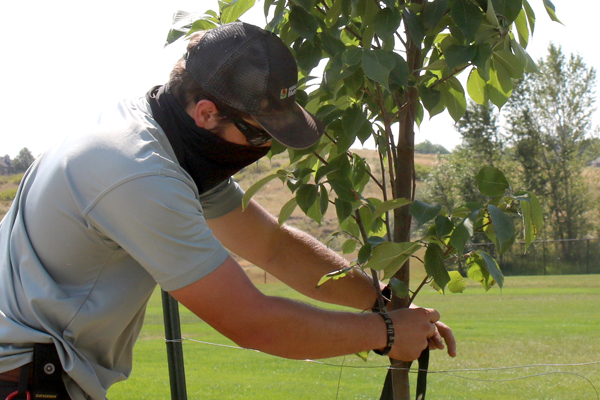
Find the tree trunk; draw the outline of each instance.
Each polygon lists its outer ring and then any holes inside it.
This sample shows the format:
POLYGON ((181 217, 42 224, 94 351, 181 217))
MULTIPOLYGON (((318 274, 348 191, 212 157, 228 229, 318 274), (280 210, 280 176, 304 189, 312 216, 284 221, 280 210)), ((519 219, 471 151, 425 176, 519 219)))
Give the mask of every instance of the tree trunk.
MULTIPOLYGON (((418 91, 414 88, 410 88, 404 94, 402 103, 407 105, 400 113, 400 123, 397 147, 394 161, 395 171, 395 189, 394 198, 402 198, 413 199, 414 193, 414 131, 417 102, 412 100, 418 97, 418 91)), ((409 376, 410 363, 391 359, 392 369, 386 382, 392 386, 393 400, 407 400, 411 399, 409 376)), ((410 241, 411 219, 409 212, 409 205, 395 210, 394 215, 394 229, 393 242, 405 242, 410 241)), ((407 62, 411 72, 416 71, 421 68, 421 58, 420 49, 410 40, 407 46, 407 62)), ((405 283, 406 287, 410 287, 410 264, 408 260, 403 267, 394 276, 405 283)), ((390 309, 407 308, 410 304, 410 295, 404 298, 392 297, 390 309)))

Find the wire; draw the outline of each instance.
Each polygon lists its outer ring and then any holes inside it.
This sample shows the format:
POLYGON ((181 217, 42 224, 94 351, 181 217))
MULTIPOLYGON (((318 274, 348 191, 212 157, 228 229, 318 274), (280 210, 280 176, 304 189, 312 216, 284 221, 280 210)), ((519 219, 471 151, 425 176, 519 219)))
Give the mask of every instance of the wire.
MULTIPOLYGON (((473 378, 460 375, 457 373, 500 371, 518 369, 549 367, 577 367, 595 365, 600 364, 600 360, 592 362, 563 364, 557 363, 535 364, 516 366, 481 368, 459 369, 441 370, 437 371, 433 370, 427 370, 431 374, 441 374, 461 379, 483 382, 504 382, 520 380, 544 376, 561 374, 564 375, 574 375, 587 381, 591 386, 595 393, 598 400, 600 400, 600 394, 592 381, 584 375, 573 372, 563 371, 554 371, 536 374, 532 374, 518 377, 498 379, 489 379, 473 378)), ((345 365, 346 357, 344 356, 341 364, 332 363, 308 359, 298 361, 316 364, 324 366, 340 368, 340 372, 338 380, 338 387, 336 395, 336 400, 338 399, 341 384, 342 372, 344 368, 365 369, 408 370, 409 373, 419 373, 418 369, 397 368, 389 365, 373 365, 369 366, 363 365, 345 365)), ((181 339, 169 340, 165 342, 182 342, 186 340, 196 343, 238 350, 246 350, 266 354, 258 350, 250 349, 237 346, 219 344, 196 340, 182 337, 181 339)))

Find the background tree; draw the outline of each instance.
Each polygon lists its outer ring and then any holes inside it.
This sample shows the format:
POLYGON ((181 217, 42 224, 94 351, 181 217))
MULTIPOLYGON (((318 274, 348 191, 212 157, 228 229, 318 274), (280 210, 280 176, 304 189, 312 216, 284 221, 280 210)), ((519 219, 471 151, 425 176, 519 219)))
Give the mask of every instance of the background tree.
MULTIPOLYGON (((282 209, 279 217, 282 224, 297 206, 319 223, 331 203, 335 208, 342 233, 359 248, 357 259, 350 267, 373 271, 375 283, 383 275, 395 289, 390 308, 408 307, 421 286, 430 281, 441 290, 460 287, 460 274, 450 274, 444 262, 461 257, 465 241, 477 230, 485 230, 503 250, 514 239, 515 229, 505 213, 519 204, 525 208, 526 240, 531 241, 537 225, 537 205, 530 194, 512 191, 504 175, 494 167, 478 172, 478 185, 484 194, 493 198, 495 204, 486 203, 453 211, 450 215, 441 213, 441 207, 415 201, 414 130, 428 111, 430 118, 446 110, 458 121, 466 110, 465 90, 456 75, 470 70, 467 88, 470 96, 481 105, 490 101, 499 107, 507 101, 513 89, 513 79, 521 78, 525 70, 534 70, 534 63, 524 50, 535 23, 535 16, 527 0, 416 0, 410 1, 372 0, 265 0, 265 15, 272 16, 266 28, 276 32, 293 51, 298 62, 300 83, 296 100, 323 120, 328 128, 321 142, 304 151, 287 150, 292 166, 260 181, 246 192, 245 202, 263 185, 278 177, 287 184, 294 196, 282 209), (357 140, 363 143, 372 137, 380 157, 381 176, 374 176, 365 160, 348 150, 357 140), (416 251, 426 247, 424 262, 428 277, 412 294, 409 290, 409 260, 416 251), (434 221, 427 237, 411 242, 411 221, 413 217, 419 226, 434 221), (379 198, 365 198, 362 191, 370 180, 382 190, 379 198), (324 65, 322 79, 315 79, 310 72, 319 65, 324 65)), ((208 11, 197 21, 189 23, 185 14, 178 15, 175 28, 169 36, 170 42, 189 31, 212 28, 218 24, 234 21, 254 4, 254 0, 220 2, 220 11, 208 11)), ((386 381, 383 398, 409 399, 408 364, 392 360, 394 368, 386 381)), ((483 252, 468 255, 476 279, 488 287, 494 281, 501 285, 502 277, 496 262, 483 252)), ((543 0, 549 15, 556 21, 552 2, 543 0)), ((341 278, 346 271, 338 271, 323 280, 341 278)), ((270 154, 287 151, 275 143, 270 154)))
POLYGON ((450 153, 446 148, 441 145, 432 143, 428 140, 415 145, 415 152, 423 154, 448 154, 450 153))
POLYGON ((35 158, 32 154, 29 149, 25 147, 19 153, 15 158, 12 163, 16 173, 25 172, 29 167, 35 160, 35 158))
POLYGON ((515 160, 520 164, 520 180, 527 183, 528 187, 540 197, 544 198, 548 221, 549 235, 554 239, 568 239, 585 237, 591 229, 588 211, 595 208, 583 174, 584 168, 598 155, 597 132, 592 127, 592 114, 595 110, 595 88, 596 72, 594 68, 588 68, 582 58, 576 55, 565 56, 560 47, 549 45, 547 57, 539 62, 539 73, 527 74, 517 86, 514 95, 506 106, 507 129, 515 160))
POLYGON ((497 109, 491 105, 480 105, 469 101, 465 114, 455 125, 456 129, 462 136, 462 142, 451 154, 441 157, 431 170, 425 182, 424 200, 429 203, 442 205, 446 211, 450 211, 465 203, 474 202, 483 202, 484 198, 479 191, 475 176, 480 169, 486 166, 494 166, 505 169, 508 163, 503 158, 504 139, 500 132, 497 109))

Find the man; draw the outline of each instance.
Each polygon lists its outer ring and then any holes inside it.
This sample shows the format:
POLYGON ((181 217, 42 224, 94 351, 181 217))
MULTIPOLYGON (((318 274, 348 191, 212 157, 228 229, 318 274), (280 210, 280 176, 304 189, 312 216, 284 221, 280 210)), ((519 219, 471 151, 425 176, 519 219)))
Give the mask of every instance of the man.
POLYGON ((326 311, 282 298, 265 296, 255 288, 228 250, 254 263, 297 290, 316 299, 366 310, 374 305, 377 293, 370 279, 357 270, 341 281, 315 289, 315 284, 326 273, 345 267, 347 262, 304 233, 280 225, 253 200, 243 212, 239 203, 243 193, 230 176, 266 154, 273 139, 293 148, 306 148, 318 141, 325 127, 295 102, 297 68, 290 51, 275 35, 248 24, 233 23, 206 32, 190 43, 186 56, 177 64, 167 85, 153 88, 146 97, 124 102, 102 115, 97 125, 83 136, 68 138, 38 159, 24 177, 12 207, 0 225, 0 391, 0 396, 23 394, 28 383, 34 394, 46 390, 45 373, 59 379, 71 399, 104 399, 109 386, 131 374, 132 347, 142 326, 145 305, 157 283, 192 312, 241 346, 288 358, 323 358, 376 349, 397 359, 414 360, 425 347, 442 348, 444 338, 451 356, 455 351, 454 338, 435 310, 417 308, 378 314, 326 311), (48 364, 59 367, 48 374, 48 364))

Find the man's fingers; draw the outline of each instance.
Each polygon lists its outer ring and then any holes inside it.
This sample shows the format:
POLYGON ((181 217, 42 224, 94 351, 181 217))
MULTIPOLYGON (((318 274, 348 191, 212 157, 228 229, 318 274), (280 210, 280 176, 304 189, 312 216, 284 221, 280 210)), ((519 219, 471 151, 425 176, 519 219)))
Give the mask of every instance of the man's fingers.
POLYGON ((429 308, 425 309, 429 312, 429 318, 431 323, 434 323, 440 320, 440 315, 438 311, 434 309, 429 308))
POLYGON ((451 329, 443 323, 438 321, 436 324, 437 331, 439 332, 439 335, 445 342, 448 348, 447 353, 452 357, 456 357, 457 353, 456 346, 456 341, 453 334, 451 329))

